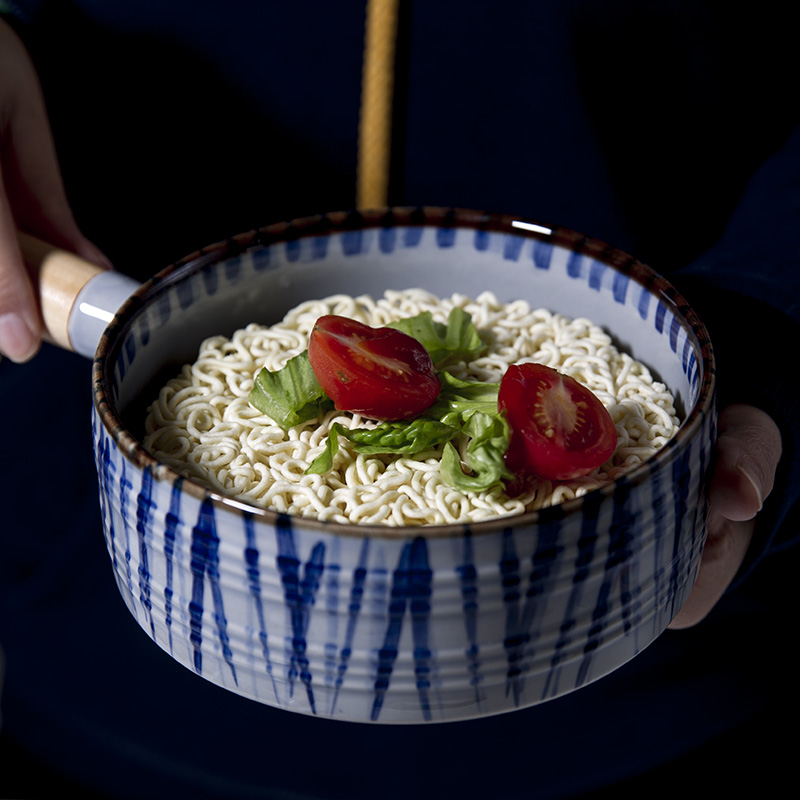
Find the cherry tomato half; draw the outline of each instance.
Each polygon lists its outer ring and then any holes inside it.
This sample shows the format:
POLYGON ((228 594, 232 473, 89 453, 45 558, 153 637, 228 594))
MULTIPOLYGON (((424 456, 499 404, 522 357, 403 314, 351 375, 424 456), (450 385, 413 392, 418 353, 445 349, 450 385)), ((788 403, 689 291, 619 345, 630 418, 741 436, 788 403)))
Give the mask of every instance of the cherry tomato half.
POLYGON ((402 332, 389 328, 373 328, 357 321, 337 315, 326 315, 318 319, 311 334, 308 351, 309 361, 316 377, 325 392, 334 402, 337 409, 362 414, 367 417, 383 421, 404 419, 419 415, 435 401, 442 388, 428 352, 416 339, 402 332))
POLYGON ((511 429, 510 447, 506 455, 507 466, 517 475, 532 475, 540 478, 559 481, 570 480, 588 473, 605 462, 613 454, 617 441, 616 429, 608 411, 591 391, 574 379, 544 365, 530 363, 509 366, 501 381, 497 404, 504 413, 511 429))

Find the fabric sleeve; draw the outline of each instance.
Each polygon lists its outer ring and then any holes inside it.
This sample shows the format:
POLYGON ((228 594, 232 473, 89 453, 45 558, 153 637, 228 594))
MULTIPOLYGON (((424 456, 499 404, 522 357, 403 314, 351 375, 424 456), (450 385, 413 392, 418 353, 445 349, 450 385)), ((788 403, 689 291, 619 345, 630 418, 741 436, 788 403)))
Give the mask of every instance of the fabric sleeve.
POLYGON ((797 348, 800 343, 800 147, 800 127, 787 140, 783 148, 762 165, 750 181, 719 243, 671 278, 701 316, 709 329, 716 357, 719 408, 731 403, 749 403, 769 413, 781 430, 784 450, 773 490, 759 515, 755 536, 745 562, 734 585, 741 581, 765 555, 798 543, 797 502, 800 491, 800 404, 795 382, 800 359, 797 348))

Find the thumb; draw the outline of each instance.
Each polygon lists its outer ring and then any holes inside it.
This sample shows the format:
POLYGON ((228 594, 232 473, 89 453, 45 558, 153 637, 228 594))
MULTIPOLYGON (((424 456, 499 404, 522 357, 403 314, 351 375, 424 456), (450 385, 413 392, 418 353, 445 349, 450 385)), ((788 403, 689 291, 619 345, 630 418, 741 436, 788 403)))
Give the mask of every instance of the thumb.
POLYGON ((5 195, 0 184, 0 356, 4 355, 17 362, 24 362, 33 357, 39 348, 42 325, 34 290, 24 267, 17 243, 14 225, 5 195))
POLYGON ((778 427, 768 414, 752 406, 739 404, 728 406, 720 413, 716 448, 717 460, 710 487, 709 500, 712 508, 724 518, 735 521, 750 520, 759 512, 766 498, 772 490, 775 474, 782 450, 781 437, 778 427))

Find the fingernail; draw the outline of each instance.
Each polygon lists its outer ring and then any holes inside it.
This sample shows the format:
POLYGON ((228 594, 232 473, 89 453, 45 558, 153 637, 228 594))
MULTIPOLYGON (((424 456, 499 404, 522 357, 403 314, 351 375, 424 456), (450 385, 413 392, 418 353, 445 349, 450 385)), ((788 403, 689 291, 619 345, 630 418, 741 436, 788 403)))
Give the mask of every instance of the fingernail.
POLYGON ((22 363, 31 359, 39 349, 39 341, 19 315, 12 313, 8 313, 0 316, 0 352, 16 363, 22 363))
POLYGON ((748 458, 742 458, 737 465, 737 468, 752 486, 758 499, 758 509, 760 510, 763 505, 763 499, 761 486, 761 482, 755 477, 756 471, 748 458))

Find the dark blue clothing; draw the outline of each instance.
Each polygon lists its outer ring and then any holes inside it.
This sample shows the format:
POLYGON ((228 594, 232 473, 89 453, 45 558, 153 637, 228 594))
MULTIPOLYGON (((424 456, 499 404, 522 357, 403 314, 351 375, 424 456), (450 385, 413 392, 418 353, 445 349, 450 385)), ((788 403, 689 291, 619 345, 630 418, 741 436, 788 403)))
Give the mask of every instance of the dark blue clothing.
MULTIPOLYGON (((573 228, 627 250, 670 277, 707 320, 717 351, 722 402, 749 401, 771 412, 783 431, 785 455, 741 578, 706 622, 688 632, 667 632, 639 657, 601 682, 539 707, 492 719, 425 728, 378 728, 309 719, 264 707, 217 689, 173 662, 140 632, 117 594, 100 531, 88 426, 89 364, 49 348, 29 366, 0 363, 0 408, 7 421, 29 409, 53 424, 8 425, 2 492, 4 513, 0 570, 0 635, 9 665, 3 706, 6 729, 61 768, 115 796, 366 798, 443 797, 561 798, 653 768, 759 714, 797 706, 775 657, 790 628, 788 583, 797 559, 798 402, 788 380, 800 319, 800 140, 792 27, 771 1, 754 10, 717 12, 715 3, 548 0, 495 4, 490 15, 475 2, 402 3, 391 192, 392 204, 465 206, 507 212, 573 228)), ((15 2, 30 20, 16 24, 40 71, 70 198, 80 225, 122 271, 142 279, 200 246, 263 223, 353 206, 364 16, 362 3, 318 4, 196 0, 15 2)))

